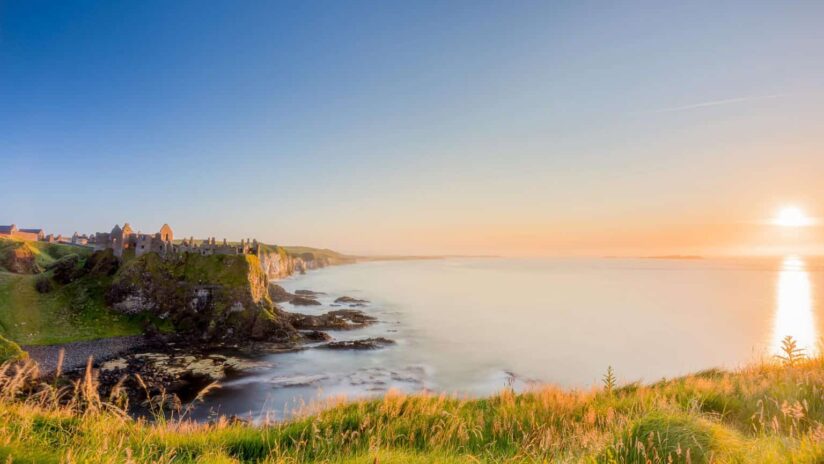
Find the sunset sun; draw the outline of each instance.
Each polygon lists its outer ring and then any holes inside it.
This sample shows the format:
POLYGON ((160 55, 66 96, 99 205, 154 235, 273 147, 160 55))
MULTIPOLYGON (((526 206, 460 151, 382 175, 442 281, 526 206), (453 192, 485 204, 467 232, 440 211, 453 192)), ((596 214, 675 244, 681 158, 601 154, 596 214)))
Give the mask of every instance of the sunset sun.
POLYGON ((794 206, 788 206, 781 209, 773 220, 773 224, 783 227, 802 227, 809 226, 812 222, 802 209, 794 206))

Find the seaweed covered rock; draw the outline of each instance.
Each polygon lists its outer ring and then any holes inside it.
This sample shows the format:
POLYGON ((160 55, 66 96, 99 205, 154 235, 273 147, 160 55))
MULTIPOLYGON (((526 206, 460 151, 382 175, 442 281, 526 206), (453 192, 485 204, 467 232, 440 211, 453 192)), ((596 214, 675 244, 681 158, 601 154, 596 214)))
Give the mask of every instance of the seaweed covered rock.
POLYGON ((335 310, 319 315, 312 315, 297 313, 288 313, 291 325, 301 330, 346 330, 357 329, 365 327, 376 322, 377 319, 358 310, 350 309, 342 309, 340 310, 335 310))
POLYGON ((313 306, 322 305, 319 301, 312 298, 300 296, 296 296, 290 300, 290 304, 297 306, 313 306))
POLYGON ((205 256, 189 253, 165 256, 148 253, 123 265, 116 275, 107 297, 110 304, 118 311, 129 314, 148 313, 171 322, 177 332, 206 341, 227 341, 282 340, 295 338, 299 335, 270 299, 267 279, 255 255, 217 255, 205 256))
POLYGON ((373 350, 392 345, 395 343, 394 341, 383 337, 377 337, 375 338, 370 338, 350 340, 336 341, 330 342, 320 346, 321 349, 340 350, 373 350))

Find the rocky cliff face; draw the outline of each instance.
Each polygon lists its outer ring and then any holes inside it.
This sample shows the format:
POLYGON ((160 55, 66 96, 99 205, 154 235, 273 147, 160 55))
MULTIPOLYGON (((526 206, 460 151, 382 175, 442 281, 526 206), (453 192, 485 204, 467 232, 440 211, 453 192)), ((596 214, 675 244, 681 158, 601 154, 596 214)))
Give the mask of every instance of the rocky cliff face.
POLYGON ((148 313, 171 322, 176 332, 207 341, 242 341, 257 340, 278 341, 296 338, 297 333, 283 313, 269 298, 267 273, 258 257, 253 255, 222 255, 204 256, 193 254, 163 256, 151 253, 127 262, 118 272, 106 298, 115 310, 125 313, 148 313))
POLYGON ((263 272, 269 280, 279 280, 287 277, 297 272, 306 272, 301 259, 297 260, 290 256, 281 248, 276 247, 266 250, 262 250, 259 256, 260 265, 263 272))
POLYGON ((273 281, 282 279, 290 276, 296 273, 304 273, 308 270, 317 269, 333 264, 328 258, 320 256, 316 256, 311 253, 304 253, 297 256, 289 254, 282 247, 267 247, 260 252, 259 259, 262 270, 269 280, 273 281))

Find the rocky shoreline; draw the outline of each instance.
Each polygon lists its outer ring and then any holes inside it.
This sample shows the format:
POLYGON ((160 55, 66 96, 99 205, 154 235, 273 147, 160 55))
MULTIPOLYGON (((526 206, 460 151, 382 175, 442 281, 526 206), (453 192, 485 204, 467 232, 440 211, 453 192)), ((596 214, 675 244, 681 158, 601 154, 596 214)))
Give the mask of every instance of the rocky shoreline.
MULTIPOLYGON (((349 304, 349 309, 336 309, 317 315, 280 311, 285 321, 299 333, 298 338, 241 342, 206 342, 186 335, 153 333, 149 335, 111 338, 57 345, 27 347, 32 358, 39 363, 42 374, 46 377, 53 376, 60 363, 60 373, 65 379, 74 380, 83 377, 89 357, 93 359, 93 373, 102 393, 107 396, 114 391, 128 392, 130 410, 136 414, 144 414, 159 401, 168 402, 163 409, 167 411, 193 400, 205 388, 225 380, 239 377, 272 366, 263 359, 268 355, 308 349, 341 350, 373 350, 393 345, 395 341, 380 337, 336 341, 325 330, 357 330, 376 323, 377 319, 354 307, 368 306, 369 301, 342 296, 335 300, 334 306, 349 304)), ((306 290, 289 293, 273 283, 269 293, 295 305, 295 299, 314 299, 323 293, 306 290)))
POLYGON ((38 363, 41 373, 45 375, 50 375, 54 373, 59 363, 62 371, 66 372, 85 367, 90 356, 97 363, 103 362, 113 358, 147 346, 152 343, 149 337, 142 335, 136 336, 116 337, 52 345, 31 345, 21 347, 28 353, 30 358, 38 363), (64 354, 61 364, 61 350, 64 354))

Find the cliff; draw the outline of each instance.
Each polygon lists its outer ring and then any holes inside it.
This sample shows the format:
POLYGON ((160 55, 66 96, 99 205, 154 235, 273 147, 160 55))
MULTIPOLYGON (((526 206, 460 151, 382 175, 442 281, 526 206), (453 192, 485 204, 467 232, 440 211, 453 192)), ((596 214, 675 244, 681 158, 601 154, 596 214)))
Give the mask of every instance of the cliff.
POLYGON ((116 274, 106 299, 115 310, 124 314, 148 314, 170 323, 175 332, 205 341, 211 341, 288 340, 296 337, 297 333, 284 315, 271 301, 268 294, 268 278, 259 258, 253 255, 221 255, 203 256, 195 254, 187 254, 164 256, 150 253, 126 262, 116 274))
POLYGON ((259 257, 261 268, 269 280, 279 280, 290 276, 296 273, 304 273, 308 270, 317 269, 332 265, 355 263, 354 258, 330 250, 305 247, 284 247, 273 245, 261 245, 259 257))
POLYGON ((278 341, 295 339, 298 335, 286 315, 270 299, 268 282, 329 265, 354 261, 330 250, 262 245, 259 255, 213 255, 185 254, 164 256, 152 253, 137 258, 130 254, 119 260, 110 250, 92 253, 90 248, 60 244, 0 239, 0 335, 24 345, 60 343, 142 333, 145 328, 178 333, 207 342, 261 340, 278 341))
POLYGON ((262 271, 269 280, 279 280, 287 277, 297 272, 305 272, 305 265, 302 260, 289 255, 284 248, 270 245, 261 245, 259 256, 259 260, 262 271))

